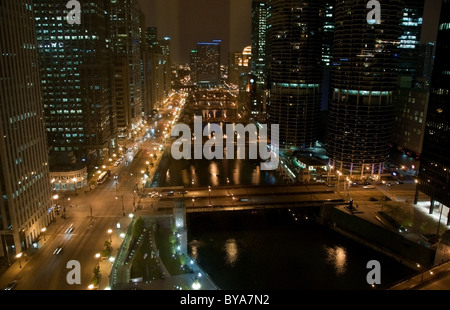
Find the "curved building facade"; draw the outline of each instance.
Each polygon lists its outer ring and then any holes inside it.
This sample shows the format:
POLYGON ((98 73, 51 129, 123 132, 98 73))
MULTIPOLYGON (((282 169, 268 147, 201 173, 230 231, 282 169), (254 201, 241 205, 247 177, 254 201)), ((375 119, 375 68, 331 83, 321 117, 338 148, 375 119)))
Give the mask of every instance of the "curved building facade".
POLYGON ((270 55, 269 83, 270 95, 267 107, 268 123, 280 125, 279 139, 281 148, 311 146, 317 139, 321 101, 322 65, 321 61, 323 36, 323 20, 325 7, 322 1, 282 0, 271 0, 269 13, 270 55))
POLYGON ((367 1, 354 0, 352 1, 336 1, 336 17, 332 77, 332 96, 329 107, 329 128, 327 142, 327 151, 330 158, 330 164, 343 174, 353 176, 373 176, 382 172, 383 164, 387 159, 389 154, 389 144, 392 132, 393 116, 393 94, 397 84, 398 71, 396 67, 398 55, 396 51, 401 33, 402 1, 381 1, 381 23, 377 24, 368 19, 368 13, 372 10, 367 8, 367 1))

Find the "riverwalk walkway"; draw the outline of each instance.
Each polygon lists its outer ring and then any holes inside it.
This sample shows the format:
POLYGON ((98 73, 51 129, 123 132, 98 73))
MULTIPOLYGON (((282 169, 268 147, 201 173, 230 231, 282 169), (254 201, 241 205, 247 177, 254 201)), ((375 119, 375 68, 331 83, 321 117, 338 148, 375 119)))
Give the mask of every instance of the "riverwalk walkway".
MULTIPOLYGON (((185 253, 190 259, 188 265, 190 269, 189 273, 175 275, 171 275, 165 266, 163 261, 158 257, 158 263, 162 276, 160 279, 156 279, 148 282, 138 281, 132 281, 130 274, 131 265, 137 251, 130 248, 131 244, 132 222, 118 252, 117 258, 111 268, 111 279, 110 283, 103 283, 98 289, 129 290, 167 290, 186 289, 217 290, 219 289, 205 272, 201 268, 196 262, 185 253)), ((164 225, 169 229, 172 222, 172 216, 166 215, 157 215, 145 218, 145 222, 157 221, 159 225, 164 225)), ((152 246, 152 253, 159 253, 156 242, 153 239, 152 246)), ((135 245, 136 249, 139 245, 139 238, 135 245)))

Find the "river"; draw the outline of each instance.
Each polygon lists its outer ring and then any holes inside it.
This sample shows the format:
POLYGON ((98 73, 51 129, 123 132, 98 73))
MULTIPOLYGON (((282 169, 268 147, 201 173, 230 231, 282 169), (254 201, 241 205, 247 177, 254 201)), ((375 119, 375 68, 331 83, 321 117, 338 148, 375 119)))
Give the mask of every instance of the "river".
MULTIPOLYGON (((273 210, 187 214, 188 234, 188 248, 191 255, 221 289, 257 290, 261 289, 288 290, 367 290, 374 289, 368 283, 366 278, 371 269, 367 269, 367 262, 375 260, 381 263, 381 284, 378 288, 385 288, 415 272, 392 259, 343 236, 312 220, 295 221, 288 209, 273 210)), ((282 180, 275 172, 259 171, 259 161, 243 160, 233 160, 211 161, 204 160, 188 161, 178 161, 171 159, 164 177, 161 186, 180 186, 255 185, 261 184, 266 185, 281 184, 282 180)))

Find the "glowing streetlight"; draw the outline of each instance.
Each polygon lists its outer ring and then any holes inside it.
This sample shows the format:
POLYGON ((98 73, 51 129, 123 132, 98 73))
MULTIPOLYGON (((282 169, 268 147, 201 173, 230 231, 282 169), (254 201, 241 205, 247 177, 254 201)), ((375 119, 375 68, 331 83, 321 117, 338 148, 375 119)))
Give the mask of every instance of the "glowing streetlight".
POLYGON ((210 186, 208 186, 209 192, 209 205, 211 205, 211 190, 210 186))
POLYGON ((22 267, 21 263, 20 258, 22 255, 22 253, 18 253, 16 256, 17 259, 18 257, 19 264, 19 268, 23 268, 22 267))
POLYGON ((46 228, 45 227, 41 229, 42 234, 43 232, 44 237, 44 241, 46 241, 46 235, 45 237, 46 228))
POLYGON ((196 278, 193 283, 192 285, 192 289, 195 290, 199 290, 201 288, 201 284, 199 282, 197 278, 196 278))
POLYGON ((112 229, 108 229, 108 231, 107 231, 110 237, 110 242, 112 242, 112 231, 113 233, 112 229))

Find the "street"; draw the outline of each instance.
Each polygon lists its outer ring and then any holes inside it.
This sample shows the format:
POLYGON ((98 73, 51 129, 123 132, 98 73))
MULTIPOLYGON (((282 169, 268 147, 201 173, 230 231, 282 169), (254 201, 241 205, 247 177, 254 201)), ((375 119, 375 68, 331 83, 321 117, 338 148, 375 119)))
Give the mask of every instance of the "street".
MULTIPOLYGON (((137 189, 142 188, 145 179, 143 171, 149 168, 149 179, 153 176, 164 150, 158 147, 166 142, 165 132, 169 128, 168 124, 174 119, 174 109, 184 97, 183 93, 174 93, 167 101, 158 118, 147 130, 143 130, 140 136, 128 147, 131 151, 126 150, 125 157, 121 164, 115 167, 113 162, 103 169, 112 171, 105 183, 69 193, 59 192, 55 203, 60 205, 61 209, 54 222, 50 224, 42 234, 37 249, 30 249, 30 254, 23 255, 0 279, 0 287, 4 287, 14 279, 18 281, 15 290, 86 290, 94 276, 93 269, 100 261, 95 255, 105 249, 105 241, 111 241, 113 249, 117 250, 121 243, 121 233, 126 232, 126 225, 130 222, 129 215, 136 211, 139 198, 137 189), (69 284, 66 278, 71 269, 67 267, 67 263, 73 260, 79 261, 81 269, 81 284, 69 284), (73 229, 72 233, 66 233, 66 229, 73 224, 73 229), (61 245, 61 251, 57 254, 53 253, 61 245), (154 166, 150 168, 149 161, 153 159, 154 166), (107 232, 112 229, 112 233, 107 232)), ((109 281, 109 270, 100 269, 102 283, 109 281)), ((101 263, 102 267, 109 264, 101 263)))

